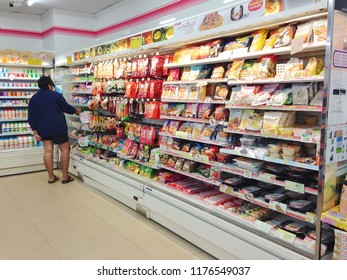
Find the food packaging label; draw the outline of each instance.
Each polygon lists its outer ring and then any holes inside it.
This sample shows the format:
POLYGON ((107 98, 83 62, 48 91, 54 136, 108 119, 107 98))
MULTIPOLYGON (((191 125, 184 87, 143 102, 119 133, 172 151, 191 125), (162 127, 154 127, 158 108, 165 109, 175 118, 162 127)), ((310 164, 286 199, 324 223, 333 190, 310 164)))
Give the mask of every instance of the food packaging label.
POLYGON ((293 234, 281 229, 277 229, 276 234, 277 237, 283 240, 292 244, 294 243, 296 236, 297 235, 293 234))
POLYGON ((259 179, 265 182, 272 183, 276 181, 276 176, 272 174, 266 173, 262 173, 260 174, 259 175, 259 179))

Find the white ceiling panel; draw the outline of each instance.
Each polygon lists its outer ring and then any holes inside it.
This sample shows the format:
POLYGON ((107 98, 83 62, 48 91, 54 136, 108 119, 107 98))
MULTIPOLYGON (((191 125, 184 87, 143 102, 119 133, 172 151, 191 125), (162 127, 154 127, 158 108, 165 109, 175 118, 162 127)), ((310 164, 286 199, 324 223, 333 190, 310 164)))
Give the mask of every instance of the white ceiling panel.
POLYGON ((40 15, 53 8, 62 9, 70 11, 86 13, 91 14, 95 14, 113 5, 121 2, 125 2, 127 0, 37 0, 32 6, 28 7, 25 0, 0 0, 0 11, 6 11, 18 13, 22 13, 36 15, 40 15), (9 4, 13 1, 22 6, 15 6, 11 8, 9 4))

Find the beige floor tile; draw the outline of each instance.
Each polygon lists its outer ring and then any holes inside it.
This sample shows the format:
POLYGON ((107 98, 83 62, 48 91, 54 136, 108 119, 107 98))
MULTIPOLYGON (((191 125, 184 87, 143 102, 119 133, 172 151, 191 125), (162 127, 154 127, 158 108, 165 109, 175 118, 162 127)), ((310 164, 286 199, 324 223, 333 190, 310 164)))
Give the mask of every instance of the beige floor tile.
POLYGON ((36 227, 31 223, 28 218, 24 217, 18 217, 20 218, 16 218, 9 220, 1 221, 0 226, 0 245, 1 245, 18 241, 26 240, 32 237, 39 236, 40 234, 36 227))
POLYGON ((4 245, 0 245, 0 259, 3 260, 59 260, 59 257, 57 255, 45 240, 40 236, 36 236, 25 240, 17 240, 10 243, 4 245))
POLYGON ((7 191, 4 187, 0 187, 0 222, 7 220, 15 219, 16 218, 25 217, 25 215, 23 211, 12 197, 7 191))
POLYGON ((76 256, 75 256, 70 259, 81 260, 150 260, 151 258, 147 254, 137 247, 130 242, 126 240, 127 241, 118 242, 104 247, 98 248, 76 256))
POLYGON ((50 216, 42 216, 38 218, 34 218, 33 222, 38 228, 41 233, 61 258, 65 259, 88 251, 114 243, 116 239, 121 242, 126 240, 123 236, 103 221, 98 218, 81 206, 73 211, 60 212, 50 216))
POLYGON ((149 254, 152 259, 159 260, 182 260, 187 259, 193 255, 191 248, 186 248, 183 246, 174 242, 164 234, 159 231, 151 231, 153 232, 146 233, 140 236, 128 239, 132 242, 148 254, 149 254))

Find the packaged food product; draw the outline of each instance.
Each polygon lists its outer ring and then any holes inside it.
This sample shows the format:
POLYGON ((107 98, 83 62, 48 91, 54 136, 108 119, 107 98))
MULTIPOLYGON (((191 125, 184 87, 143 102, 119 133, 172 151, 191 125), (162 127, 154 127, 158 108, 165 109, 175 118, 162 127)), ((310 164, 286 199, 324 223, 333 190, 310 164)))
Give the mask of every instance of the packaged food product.
POLYGON ((205 124, 196 123, 195 122, 193 126, 193 130, 192 137, 194 137, 199 138, 201 135, 205 126, 205 124))
POLYGON ((261 57, 259 62, 254 63, 254 64, 251 70, 251 76, 260 79, 272 78, 275 77, 276 73, 276 65, 278 58, 276 55, 267 55, 261 57))
POLYGON ((168 74, 167 82, 168 81, 178 81, 180 79, 181 71, 180 69, 169 69, 168 74))
POLYGON ((241 110, 231 109, 229 114, 229 118, 228 129, 231 130, 238 128, 240 124, 242 118, 243 112, 243 110, 241 110))
POLYGON ((210 146, 206 146, 201 149, 201 155, 206 156, 209 158, 209 161, 212 161, 216 159, 216 155, 219 151, 219 148, 216 146, 212 146, 212 145, 210 146))
POLYGON ((167 166, 173 168, 175 167, 176 162, 178 158, 176 157, 169 157, 168 161, 167 162, 167 166))
POLYGON ((185 110, 182 115, 184 117, 191 118, 195 118, 197 117, 198 105, 197 103, 190 103, 186 106, 185 110))
POLYGON ((283 154, 286 156, 294 156, 295 154, 296 149, 294 148, 296 147, 288 145, 284 145, 282 146, 283 154))
POLYGON ((178 158, 174 166, 175 169, 181 170, 183 167, 184 163, 184 159, 182 158, 178 158))
POLYGON ((279 202, 283 201, 287 199, 286 195, 283 193, 269 193, 264 195, 265 201, 269 203, 269 202, 273 201, 277 201, 279 202))
POLYGON ((298 25, 297 28, 294 39, 295 38, 303 37, 303 42, 306 43, 310 42, 310 41, 312 37, 313 25, 313 21, 308 21, 310 22, 303 23, 298 25))
POLYGON ((195 170, 203 176, 207 178, 209 178, 210 173, 211 169, 212 168, 208 165, 201 165, 195 170))
POLYGON ((180 99, 188 99, 190 94, 190 86, 188 85, 181 85, 179 88, 178 94, 177 98, 180 99))
POLYGON ((195 162, 193 162, 195 161, 185 160, 182 170, 186 172, 192 172, 194 168, 195 164, 195 162))
POLYGON ((154 101, 150 102, 145 104, 145 118, 150 119, 159 119, 160 113, 160 102, 154 101))
POLYGON ((295 234, 299 236, 304 236, 310 229, 310 227, 309 227, 303 223, 299 222, 290 221, 286 221, 282 223, 281 223, 280 227, 283 229, 295 234))
POLYGON ((172 145, 171 149, 174 150, 179 151, 181 148, 181 141, 178 139, 173 139, 172 144, 172 145))
POLYGON ((164 99, 169 99, 170 97, 170 86, 165 86, 163 87, 162 96, 160 96, 164 99))
POLYGON ((181 78, 182 81, 187 81, 189 80, 190 70, 192 68, 188 67, 184 67, 183 70, 181 78))
POLYGON ((204 44, 200 46, 199 51, 199 59, 205 59, 209 57, 210 53, 210 49, 211 45, 208 43, 206 44, 204 44))
POLYGON ((243 147, 247 146, 245 147, 253 147, 255 146, 256 138, 251 136, 244 136, 240 138, 241 146, 243 147))
POLYGON ((300 83, 302 84, 293 84, 292 86, 293 104, 294 105, 308 105, 309 103, 309 90, 310 84, 300 83))
POLYGON ((265 44, 264 49, 266 49, 282 47, 290 45, 292 40, 294 37, 296 29, 296 26, 293 24, 289 24, 291 25, 281 27, 275 30, 270 33, 271 34, 269 38, 265 44))
POLYGON ((252 42, 253 38, 252 36, 244 36, 246 37, 241 37, 236 39, 236 41, 232 41, 232 42, 226 44, 224 48, 224 51, 233 51, 237 49, 248 49, 250 46, 252 42))
POLYGON ((169 129, 171 122, 171 120, 167 120, 164 124, 162 130, 163 133, 169 133, 169 129))
POLYGON ((251 73, 251 70, 255 62, 255 60, 246 60, 243 65, 242 68, 240 75, 240 78, 241 80, 250 77, 251 73))
POLYGON ((314 202, 306 200, 294 200, 289 203, 289 207, 294 210, 299 210, 297 211, 304 212, 309 211, 315 208, 316 206, 316 204, 314 202))
POLYGON ((254 171, 258 171, 261 167, 263 164, 263 162, 252 159, 240 157, 233 159, 236 163, 238 166, 238 167, 254 171))
POLYGON ((230 68, 230 65, 226 74, 226 77, 229 79, 235 80, 239 80, 240 78, 241 73, 243 65, 244 65, 245 61, 246 60, 243 59, 239 60, 234 60, 230 68))
POLYGON ((226 122, 228 118, 228 109, 223 105, 219 105, 221 106, 216 106, 215 111, 212 113, 211 118, 212 119, 213 119, 217 122, 226 122))
POLYGON ((306 76, 313 76, 317 74, 317 68, 318 62, 316 57, 311 57, 308 62, 306 67, 305 68, 305 72, 306 76))
POLYGON ((210 43, 210 52, 209 56, 210 58, 217 57, 221 51, 222 47, 221 44, 221 40, 219 39, 217 40, 215 40, 210 43))
POLYGON ((192 125, 192 123, 186 122, 187 123, 183 123, 179 129, 180 132, 187 132, 188 130, 192 125))
POLYGON ((164 67, 165 57, 158 55, 151 57, 150 69, 149 73, 151 77, 159 77, 163 76, 164 67))
POLYGON ((224 76, 224 74, 225 70, 223 66, 215 66, 213 69, 211 77, 212 79, 215 78, 223 78, 224 76))
POLYGON ((212 72, 212 67, 209 67, 202 69, 197 77, 197 79, 205 79, 209 78, 212 72))
POLYGON ((246 130, 255 131, 260 131, 263 126, 263 119, 264 117, 263 112, 258 112, 254 111, 252 112, 251 112, 247 121, 246 130))
POLYGON ((228 96, 229 92, 228 86, 224 84, 219 84, 216 86, 216 90, 213 98, 217 100, 226 100, 228 96))
POLYGON ((208 125, 204 128, 204 129, 201 135, 201 138, 204 139, 212 140, 214 136, 215 128, 214 126, 208 125))
POLYGON ((262 29, 257 31, 252 34, 253 36, 253 40, 249 50, 251 52, 260 51, 263 49, 267 35, 269 31, 270 30, 264 29, 262 29))
POLYGON ((188 80, 192 81, 196 80, 203 68, 203 66, 192 66, 190 70, 188 80))
POLYGON ((171 121, 169 126, 168 133, 172 134, 173 135, 177 132, 180 126, 180 122, 178 121, 171 121))
POLYGON ((226 142, 228 141, 228 138, 229 134, 228 133, 223 131, 223 129, 219 128, 217 128, 216 133, 216 139, 217 141, 226 142))
POLYGON ((246 198, 251 199, 253 198, 261 195, 263 191, 261 188, 254 186, 249 186, 251 187, 247 187, 240 190, 239 192, 246 195, 246 198))
POLYGON ((260 90, 260 86, 248 86, 242 85, 240 89, 239 87, 232 88, 232 92, 231 94, 230 101, 232 104, 239 105, 251 105, 254 100, 256 95, 259 91, 260 90))
POLYGON ((191 146, 190 152, 193 156, 198 155, 202 154, 201 153, 202 147, 202 145, 198 143, 193 143, 191 146))
POLYGON ((267 103, 270 99, 273 94, 278 90, 279 86, 279 84, 270 84, 268 85, 264 85, 260 90, 255 96, 254 100, 252 102, 252 106, 255 106, 266 105, 267 103))
POLYGON ((272 106, 276 106, 291 105, 292 103, 292 89, 290 88, 283 88, 285 89, 279 90, 270 98, 270 99, 267 104, 268 105, 272 106))
POLYGON ((313 41, 316 42, 326 41, 327 35, 327 19, 325 18, 321 19, 319 19, 314 21, 313 26, 313 41))
POLYGON ((184 152, 188 153, 190 151, 191 147, 191 142, 187 142, 188 143, 184 143, 182 146, 181 151, 184 152))
POLYGON ((212 106, 213 108, 212 104, 199 104, 198 107, 198 118, 201 119, 209 119, 212 112, 212 106))

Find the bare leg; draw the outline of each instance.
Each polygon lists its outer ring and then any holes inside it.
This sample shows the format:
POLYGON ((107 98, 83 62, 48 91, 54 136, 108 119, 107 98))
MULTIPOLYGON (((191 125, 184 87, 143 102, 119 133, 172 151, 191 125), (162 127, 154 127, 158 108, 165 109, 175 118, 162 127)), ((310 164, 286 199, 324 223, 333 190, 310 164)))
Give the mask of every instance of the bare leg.
POLYGON ((58 144, 58 146, 61 152, 61 157, 60 157, 62 172, 62 180, 67 180, 69 177, 68 170, 69 166, 70 152, 70 143, 68 140, 67 142, 60 144, 58 144))
POLYGON ((44 152, 44 157, 43 155, 44 161, 44 163, 49 176, 49 181, 53 181, 55 178, 55 176, 53 172, 53 152, 54 146, 52 141, 50 140, 43 140, 44 152))

